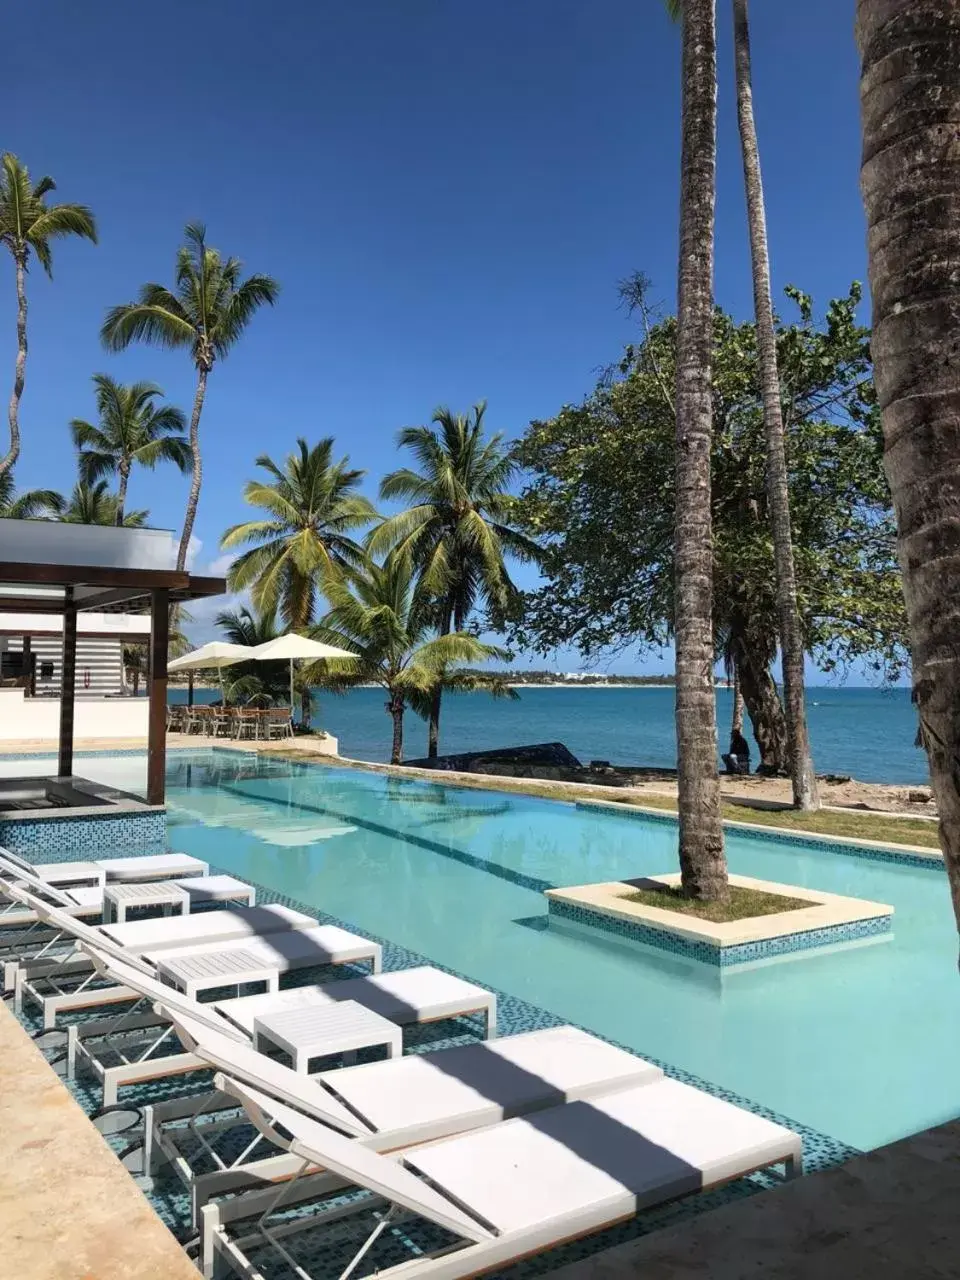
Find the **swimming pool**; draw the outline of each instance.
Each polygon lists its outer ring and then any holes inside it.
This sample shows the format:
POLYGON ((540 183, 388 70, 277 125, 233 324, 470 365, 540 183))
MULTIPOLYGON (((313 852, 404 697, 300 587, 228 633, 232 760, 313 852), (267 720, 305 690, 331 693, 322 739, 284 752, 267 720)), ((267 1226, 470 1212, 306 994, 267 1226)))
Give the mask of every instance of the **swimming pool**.
MULTIPOLYGON (((960 1079, 951 1068, 960 1055, 956 932, 943 870, 866 859, 742 834, 727 835, 731 871, 893 904, 896 910, 892 939, 778 959, 727 974, 659 952, 567 934, 547 925, 544 888, 676 869, 676 833, 673 825, 494 792, 457 789, 361 771, 304 766, 227 751, 171 757, 167 766, 171 845, 454 969, 858 1148, 870 1148, 960 1114, 960 1079)), ((143 771, 142 757, 85 758, 83 773, 136 791, 143 771)))

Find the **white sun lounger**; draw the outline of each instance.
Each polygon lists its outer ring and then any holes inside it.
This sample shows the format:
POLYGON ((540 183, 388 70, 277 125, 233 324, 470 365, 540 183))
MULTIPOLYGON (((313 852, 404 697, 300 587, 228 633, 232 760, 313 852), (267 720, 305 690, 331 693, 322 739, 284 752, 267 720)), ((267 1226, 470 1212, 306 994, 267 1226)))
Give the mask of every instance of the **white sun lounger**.
POLYGON ((496 996, 483 988, 431 966, 416 967, 315 986, 292 988, 268 997, 254 996, 217 1002, 217 1010, 253 1038, 254 1019, 267 1011, 307 1004, 325 1004, 337 1001, 354 1001, 400 1025, 421 1024, 474 1014, 484 1014, 487 1039, 496 1035, 496 996))
POLYGON ((208 875, 209 864, 190 855, 174 852, 155 855, 141 855, 90 861, 34 864, 9 850, 1 849, 0 854, 0 872, 7 878, 16 878, 20 872, 27 871, 38 879, 59 887, 85 883, 99 884, 115 882, 125 883, 208 875))
MULTIPOLYGON (((148 950, 152 957, 213 940, 223 944, 289 930, 318 928, 316 919, 279 904, 249 908, 230 908, 193 915, 91 927, 48 905, 35 896, 13 885, 10 892, 21 895, 21 900, 74 944, 85 941, 95 948, 105 943, 118 950, 113 954, 143 956, 148 950)), ((90 1008, 135 998, 126 987, 101 985, 90 957, 76 950, 68 956, 49 960, 39 957, 17 965, 14 977, 15 1008, 20 1012, 25 997, 41 1006, 44 1030, 54 1027, 58 1012, 90 1008)))
POLYGON ((343 1274, 348 1276, 385 1229, 389 1229, 401 1213, 433 1223, 455 1238, 434 1251, 420 1248, 406 1260, 377 1270, 380 1280, 393 1275, 456 1280, 507 1265, 526 1256, 627 1220, 643 1209, 729 1182, 758 1170, 783 1164, 787 1178, 798 1174, 802 1160, 801 1138, 787 1129, 675 1080, 664 1079, 590 1100, 569 1103, 491 1127, 383 1156, 356 1143, 286 1105, 235 1081, 229 1086, 261 1134, 298 1160, 303 1172, 319 1165, 328 1171, 325 1183, 314 1175, 315 1188, 334 1196, 313 1215, 270 1225, 271 1216, 299 1198, 296 1178, 273 1193, 273 1204, 262 1207, 263 1193, 207 1203, 202 1209, 204 1275, 211 1276, 217 1256, 249 1280, 262 1280, 263 1273, 250 1252, 275 1250, 290 1264, 287 1242, 299 1231, 370 1214, 368 1234, 343 1274), (344 1186, 365 1189, 374 1196, 344 1204, 344 1186), (259 1211, 260 1215, 244 1235, 229 1228, 259 1211))
MULTIPOLYGON (((662 1078, 662 1069, 574 1027, 563 1026, 437 1051, 305 1076, 217 1031, 206 1018, 202 1024, 187 1014, 166 1007, 182 1044, 228 1079, 242 1081, 375 1150, 389 1150, 413 1141, 422 1142, 498 1122, 508 1117, 662 1078), (378 1123, 362 1112, 372 1096, 377 1098, 378 1123), (377 1066, 393 1070, 370 1071, 377 1066)), ((145 1161, 150 1169, 161 1150, 191 1191, 195 1212, 209 1197, 229 1194, 255 1183, 267 1188, 298 1173, 299 1163, 286 1154, 253 1161, 246 1150, 227 1166, 206 1139, 235 1126, 236 1120, 195 1122, 201 1117, 237 1104, 230 1085, 217 1084, 217 1091, 202 1098, 182 1099, 145 1108, 145 1161), (196 1173, 177 1141, 188 1118, 190 1139, 199 1138, 216 1171, 196 1173)), ((303 1184, 303 1195, 310 1197, 313 1187, 303 1184)))
MULTIPOLYGON (((103 1083, 103 1106, 116 1104, 120 1088, 191 1071, 209 1069, 210 1063, 189 1052, 171 1052, 170 1038, 173 1030, 166 1013, 184 1017, 214 1032, 248 1046, 252 1045, 254 1017, 306 1003, 330 1004, 342 999, 354 999, 378 1011, 381 975, 335 981, 323 985, 294 988, 261 996, 252 996, 206 1005, 171 989, 144 969, 90 947, 88 951, 102 976, 143 998, 131 1009, 107 1019, 74 1023, 59 1034, 66 1038, 66 1073, 71 1079, 81 1058, 103 1083), (144 1004, 162 1005, 164 1013, 150 1016, 144 1004), (222 1011, 229 1006, 231 1017, 222 1011)), ((476 1012, 479 996, 488 996, 495 1008, 495 996, 468 982, 423 967, 391 974, 390 988, 399 998, 404 992, 404 978, 409 976, 409 996, 395 1022, 409 1021, 408 1013, 428 987, 431 972, 446 980, 442 985, 448 1017, 476 1012), (454 999, 454 984, 461 984, 459 1005, 454 999)))

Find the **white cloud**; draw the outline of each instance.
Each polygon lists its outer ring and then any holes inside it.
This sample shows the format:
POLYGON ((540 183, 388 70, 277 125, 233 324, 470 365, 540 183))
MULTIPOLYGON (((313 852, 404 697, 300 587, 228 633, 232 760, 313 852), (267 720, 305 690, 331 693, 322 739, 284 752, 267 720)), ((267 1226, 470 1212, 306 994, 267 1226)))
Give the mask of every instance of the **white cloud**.
POLYGON ((195 568, 200 551, 203 545, 202 540, 192 534, 188 544, 185 567, 187 572, 193 572, 195 568))
POLYGON ((206 568, 205 572, 211 576, 218 577, 226 575, 236 558, 236 553, 231 552, 227 552, 214 559, 206 568))

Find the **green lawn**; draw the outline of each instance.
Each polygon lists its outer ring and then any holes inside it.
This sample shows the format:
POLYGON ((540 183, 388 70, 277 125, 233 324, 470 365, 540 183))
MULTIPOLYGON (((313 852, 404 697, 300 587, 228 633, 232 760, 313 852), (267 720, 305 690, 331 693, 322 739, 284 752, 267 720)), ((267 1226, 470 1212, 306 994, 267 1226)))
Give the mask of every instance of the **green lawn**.
POLYGON ((665 886, 659 889, 649 888, 636 890, 620 895, 621 900, 672 911, 715 923, 722 923, 809 907, 811 902, 772 893, 730 885, 728 901, 724 902, 702 902, 684 898, 678 886, 665 886))

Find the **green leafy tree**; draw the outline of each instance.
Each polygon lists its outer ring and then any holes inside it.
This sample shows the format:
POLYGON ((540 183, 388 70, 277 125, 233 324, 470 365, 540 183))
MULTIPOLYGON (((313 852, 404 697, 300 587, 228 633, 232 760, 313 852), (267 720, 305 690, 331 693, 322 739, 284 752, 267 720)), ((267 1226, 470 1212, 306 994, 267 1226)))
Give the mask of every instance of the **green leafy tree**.
POLYGON ((79 451, 80 475, 90 484, 115 474, 118 478, 116 523, 123 524, 128 483, 133 466, 137 464, 152 469, 160 462, 172 463, 183 473, 190 469, 190 446, 184 435, 185 418, 181 410, 171 405, 156 405, 163 394, 159 387, 145 381, 124 386, 106 374, 96 374, 93 378, 99 421, 97 426, 81 419, 71 420, 70 427, 74 443, 79 451))
MULTIPOLYGON (((507 490, 516 473, 516 463, 504 446, 502 433, 487 437, 484 424, 485 402, 480 402, 469 415, 455 415, 443 407, 434 413, 431 426, 406 427, 398 434, 398 444, 412 453, 419 469, 401 468, 386 476, 380 486, 381 499, 407 501, 411 506, 377 526, 368 542, 374 556, 392 547, 410 555, 419 573, 419 593, 432 612, 435 628, 441 636, 463 629, 476 606, 485 605, 495 619, 503 616, 515 601, 517 593, 507 570, 506 560, 535 561, 539 553, 536 543, 517 529, 514 523, 515 498, 507 490)), ((438 754, 442 682, 435 690, 429 718, 428 753, 431 758, 438 754)))
POLYGON ((34 184, 25 165, 13 153, 5 152, 0 159, 0 239, 14 258, 17 305, 17 349, 14 384, 8 410, 10 447, 0 462, 0 477, 10 472, 19 457, 21 442, 19 410, 24 387, 27 352, 27 308, 26 281, 31 253, 38 260, 48 276, 52 276, 52 241, 70 236, 78 236, 96 242, 95 218, 87 207, 76 204, 48 204, 46 198, 56 188, 53 179, 45 176, 34 184))
MULTIPOLYGON (((581 405, 565 406, 555 418, 532 424, 517 447, 517 460, 531 475, 518 507, 528 533, 543 542, 545 586, 525 596, 523 616, 513 628, 513 642, 545 652, 573 643, 588 659, 610 648, 658 648, 673 635, 674 417, 670 394, 676 371, 676 322, 649 314, 641 291, 636 301, 645 327, 641 338, 581 405)), ((906 632, 889 490, 884 475, 868 333, 855 319, 861 291, 855 285, 847 297, 832 301, 822 322, 815 321, 811 299, 797 290, 787 290, 799 313, 797 322, 777 324, 778 355, 791 448, 790 499, 796 538, 798 594, 805 650, 827 674, 865 660, 890 679, 900 675, 907 661, 906 632)), ((766 457, 761 381, 755 328, 715 310, 713 325, 714 436, 711 463, 714 606, 718 658, 728 652, 757 738, 764 771, 785 772, 788 765, 785 722, 771 668, 779 646, 777 583, 767 506, 766 457)))
MULTIPOLYGON (((331 607, 313 632, 316 638, 357 653, 357 660, 327 660, 305 675, 324 679, 331 687, 345 689, 361 683, 378 683, 387 693, 386 709, 393 722, 391 762, 398 765, 402 761, 404 712, 408 706, 428 713, 438 681, 447 683, 447 687, 478 688, 483 684, 470 673, 459 673, 458 664, 503 656, 502 651, 481 642, 476 636, 459 631, 431 637, 434 626, 432 610, 425 610, 417 588, 417 576, 409 553, 394 549, 379 566, 373 560, 354 568, 349 578, 331 579, 324 588, 331 607)), ((488 689, 498 696, 505 687, 499 680, 488 689)))
POLYGON ((217 359, 225 359, 261 306, 275 304, 280 286, 269 276, 257 274, 241 279, 242 263, 236 258, 223 259, 217 250, 207 246, 204 225, 190 222, 185 229, 185 243, 178 249, 173 291, 158 283, 148 283, 141 287, 138 300, 109 309, 100 334, 108 350, 120 351, 138 340, 166 348, 188 348, 197 371, 197 384, 189 429, 192 470, 191 483, 176 566, 184 570, 202 485, 202 462, 199 437, 199 426, 209 376, 217 359))
POLYGON ((863 135, 861 187, 866 212, 878 398, 881 407, 886 466, 898 519, 899 548, 912 644, 914 692, 940 820, 939 836, 960 927, 960 543, 958 539, 958 495, 960 491, 960 443, 957 424, 956 316, 960 297, 957 256, 960 161, 956 149, 956 123, 960 102, 957 3, 905 0, 895 5, 877 0, 857 0, 857 38, 861 56, 860 100, 863 135))
POLYGON ((225 531, 220 544, 224 550, 247 546, 232 565, 227 576, 231 591, 250 590, 254 606, 264 612, 278 611, 288 629, 302 631, 314 620, 319 580, 338 576, 364 559, 363 549, 349 535, 377 519, 374 507, 357 490, 365 472, 348 467, 348 458, 332 461, 333 439, 327 436, 311 448, 303 438, 298 439, 296 452, 288 456, 281 468, 268 454, 258 457, 255 464, 269 475, 270 481, 252 480, 244 487, 245 502, 266 512, 266 518, 242 522, 225 531))

